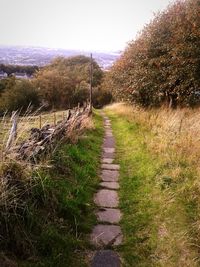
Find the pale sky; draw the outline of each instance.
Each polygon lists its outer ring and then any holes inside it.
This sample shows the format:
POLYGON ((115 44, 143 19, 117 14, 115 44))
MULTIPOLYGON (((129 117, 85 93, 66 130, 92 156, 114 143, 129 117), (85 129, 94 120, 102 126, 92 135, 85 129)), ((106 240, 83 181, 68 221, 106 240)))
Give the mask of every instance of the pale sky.
POLYGON ((0 38, 0 45, 15 45, 40 46, 71 49, 112 51, 124 49, 127 43, 135 38, 138 31, 142 29, 144 25, 152 19, 154 13, 165 8, 169 3, 174 2, 169 0, 0 0, 0 23, 1 27, 0 38))

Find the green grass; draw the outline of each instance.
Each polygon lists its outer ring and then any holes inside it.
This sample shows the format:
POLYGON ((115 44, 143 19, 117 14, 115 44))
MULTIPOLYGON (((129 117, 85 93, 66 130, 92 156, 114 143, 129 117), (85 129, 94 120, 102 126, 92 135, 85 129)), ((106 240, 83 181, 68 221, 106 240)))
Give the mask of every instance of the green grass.
POLYGON ((16 216, 10 229, 11 233, 15 230, 15 235, 6 243, 7 251, 12 252, 18 262, 20 267, 67 267, 81 267, 88 266, 88 252, 91 248, 88 239, 88 235, 96 221, 94 213, 93 195, 99 183, 97 175, 100 163, 101 149, 103 134, 102 120, 101 116, 96 113, 94 115, 94 128, 87 130, 80 138, 77 144, 63 144, 57 149, 52 158, 51 162, 52 168, 39 170, 32 175, 35 183, 26 201, 26 208, 18 224, 16 216))
POLYGON ((155 267, 160 266, 165 267, 198 266, 198 251, 195 245, 195 237, 192 231, 192 224, 197 220, 196 211, 195 200, 190 198, 189 192, 192 182, 196 177, 196 172, 187 162, 187 160, 180 158, 173 162, 168 156, 164 157, 153 152, 148 143, 155 137, 146 126, 129 119, 124 115, 119 115, 111 109, 107 111, 107 113, 112 120, 112 125, 117 144, 117 154, 116 161, 121 165, 120 174, 120 207, 123 214, 123 218, 121 224, 124 237, 124 244, 118 249, 123 259, 123 266, 130 267, 155 267), (171 177, 171 172, 178 167, 181 168, 175 182, 171 177))

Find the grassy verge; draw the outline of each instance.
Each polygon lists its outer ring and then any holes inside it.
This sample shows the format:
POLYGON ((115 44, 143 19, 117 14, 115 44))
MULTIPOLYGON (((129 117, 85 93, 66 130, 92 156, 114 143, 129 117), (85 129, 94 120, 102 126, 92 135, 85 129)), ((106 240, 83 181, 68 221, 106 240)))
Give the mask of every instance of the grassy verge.
POLYGON ((52 168, 38 169, 32 176, 33 185, 26 196, 25 202, 27 206, 23 207, 23 212, 19 212, 8 216, 10 220, 5 227, 9 229, 7 236, 1 243, 1 248, 5 250, 2 256, 5 260, 11 255, 15 255, 14 261, 18 262, 18 266, 26 267, 55 266, 60 267, 64 266, 75 267, 83 267, 87 265, 89 245, 87 236, 96 220, 93 214, 93 195, 98 184, 97 172, 100 162, 101 147, 103 135, 102 119, 98 114, 94 114, 94 125, 84 133, 76 144, 64 144, 59 147, 54 154, 51 162, 48 163, 52 168))
MULTIPOLYGON (((177 150, 181 143, 180 141, 183 136, 180 137, 170 128, 171 133, 167 135, 164 126, 165 121, 161 122, 158 117, 165 111, 153 111, 135 110, 121 105, 114 105, 106 110, 107 114, 112 118, 112 124, 117 143, 117 161, 121 164, 120 177, 120 206, 123 213, 123 219, 121 223, 124 235, 124 243, 120 249, 124 262, 123 266, 142 266, 140 267, 160 266, 164 267, 199 266, 199 236, 197 232, 200 217, 199 214, 199 175, 197 161, 195 161, 196 155, 187 157, 184 153, 183 146, 186 150, 186 142, 177 150)), ((179 124, 175 127, 179 129, 179 124)), ((173 115, 170 120, 174 119, 173 115)))

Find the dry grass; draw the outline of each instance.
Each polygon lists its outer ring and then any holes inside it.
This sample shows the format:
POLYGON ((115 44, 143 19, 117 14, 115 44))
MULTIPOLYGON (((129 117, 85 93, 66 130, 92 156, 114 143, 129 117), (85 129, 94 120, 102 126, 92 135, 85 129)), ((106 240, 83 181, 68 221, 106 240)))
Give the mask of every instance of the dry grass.
MULTIPOLYGON (((59 121, 63 120, 63 118, 67 116, 68 112, 67 110, 54 113, 55 112, 43 113, 39 114, 41 110, 38 110, 30 116, 29 111, 27 111, 25 115, 21 117, 18 118, 17 135, 17 137, 13 145, 14 146, 20 142, 21 142, 26 139, 29 135, 31 128, 37 128, 42 127, 48 124, 53 125, 59 121)), ((4 117, 0 118, 0 155, 2 159, 3 152, 5 149, 6 144, 8 139, 11 127, 12 126, 11 117, 5 115, 4 117)))
MULTIPOLYGON (((51 167, 48 157, 44 159, 38 164, 32 165, 31 163, 25 162, 15 159, 12 154, 7 156, 6 149, 6 144, 10 133, 11 125, 12 127, 11 117, 5 116, 1 119, 0 124, 1 128, 0 129, 0 207, 1 213, 4 208, 5 210, 5 218, 6 216, 6 209, 12 209, 19 208, 20 204, 19 200, 23 191, 28 192, 36 181, 32 181, 32 172, 37 170, 38 168, 42 168, 47 169, 51 167), (18 182, 23 184, 24 188, 18 188, 18 182)), ((39 110, 31 115, 27 113, 22 117, 18 117, 17 132, 17 137, 12 144, 11 148, 15 146, 25 140, 30 136, 30 130, 35 127, 37 128, 42 127, 48 124, 53 125, 58 122, 63 120, 68 114, 68 111, 60 111, 55 113, 51 112, 38 115, 39 110), (41 115, 42 121, 40 118, 41 115)), ((76 141, 79 135, 79 133, 77 129, 76 141)))
POLYGON ((174 156, 180 156, 185 158, 198 167, 200 160, 200 109, 188 109, 190 108, 172 110, 164 108, 147 110, 137 107, 130 106, 126 104, 121 103, 117 103, 107 107, 108 111, 110 109, 116 113, 125 116, 128 120, 132 120, 143 125, 145 127, 149 128, 154 136, 151 140, 151 142, 148 138, 148 143, 154 151, 160 154, 164 153, 166 156, 167 150, 170 154, 173 150, 174 156))
MULTIPOLYGON (((159 167, 159 171, 153 179, 150 191, 150 200, 154 203, 156 203, 151 228, 149 230, 156 248, 151 256, 154 262, 151 266, 173 267, 200 266, 199 252, 200 244, 200 237, 199 233, 200 225, 200 109, 191 109, 187 108, 174 110, 165 108, 157 109, 145 109, 121 103, 117 103, 106 107, 108 113, 116 115, 127 120, 129 124, 138 125, 139 133, 144 146, 152 157, 152 164, 159 167), (154 234, 152 229, 157 229, 154 234)), ((129 148, 133 150, 130 145, 129 148)))
MULTIPOLYGON (((28 162, 19 161, 9 156, 4 157, 0 164, 0 224, 2 224, 0 238, 1 248, 4 247, 9 251, 10 242, 13 240, 17 242, 17 244, 13 244, 13 248, 22 246, 22 251, 26 256, 27 251, 31 250, 33 246, 31 239, 27 234, 29 230, 29 219, 35 220, 34 216, 38 216, 31 210, 37 211, 37 207, 36 203, 42 203, 46 201, 47 196, 47 192, 51 193, 51 190, 57 190, 57 184, 54 189, 54 183, 49 180, 50 184, 46 184, 46 189, 45 186, 46 180, 50 179, 48 175, 57 176, 60 169, 63 181, 58 185, 61 187, 59 201, 62 199, 66 199, 67 194, 63 197, 61 195, 63 190, 68 190, 68 187, 64 188, 63 187, 64 182, 68 182, 66 178, 67 174, 69 177, 68 168, 69 162, 65 164, 65 160, 71 160, 71 156, 67 156, 71 148, 71 150, 76 149, 76 146, 67 145, 67 142, 52 153, 44 158, 37 164, 32 164, 28 162), (59 167, 57 171, 54 165, 56 160, 59 167), (66 176, 62 173, 65 168, 67 169, 66 176), (63 151, 64 147, 69 150, 63 151), (52 154, 54 154, 53 162, 52 159, 52 154), (54 155, 57 153, 59 157, 54 155), (61 164, 63 164, 61 169, 61 164)), ((70 140, 70 144, 77 141, 78 137, 83 134, 87 128, 88 132, 93 129, 96 132, 96 126, 89 115, 83 114, 81 122, 76 119, 70 121, 71 133, 67 134, 67 140, 70 140)), ((18 135, 13 145, 15 145, 28 137, 30 129, 34 127, 38 128, 40 123, 39 116, 35 114, 31 116, 27 114, 26 116, 19 118, 18 127, 18 135)), ((4 117, 1 122, 1 134, 2 152, 5 147, 11 125, 10 118, 4 117)), ((54 113, 42 114, 42 126, 49 124, 54 126, 55 122, 55 117, 54 113)), ((68 114, 68 111, 61 111, 56 113, 56 122, 62 121, 68 114)), ((88 172, 80 172, 84 185, 88 173, 94 167, 88 168, 88 172)), ((88 164, 94 165, 95 157, 99 156, 95 154, 91 163, 87 158, 88 164)), ((93 182, 94 175, 92 172, 91 181, 93 182)), ((75 171, 79 173, 79 169, 76 166, 75 171)), ((77 157, 81 157, 81 153, 77 153, 77 157)), ((102 136, 98 136, 98 140, 102 138, 102 136)), ((83 152, 84 158, 86 153, 84 150, 83 152)), ((1 255, 0 256, 0 265, 1 263, 1 255)), ((48 212, 49 208, 44 212, 48 212)), ((99 148, 100 151, 100 144, 98 144, 99 148)), ((88 154, 93 152, 88 151, 88 154)), ((80 164, 80 159, 77 164, 80 164)), ((94 149, 93 154, 96 153, 94 149)), ((54 201, 55 195, 52 201, 54 201)))

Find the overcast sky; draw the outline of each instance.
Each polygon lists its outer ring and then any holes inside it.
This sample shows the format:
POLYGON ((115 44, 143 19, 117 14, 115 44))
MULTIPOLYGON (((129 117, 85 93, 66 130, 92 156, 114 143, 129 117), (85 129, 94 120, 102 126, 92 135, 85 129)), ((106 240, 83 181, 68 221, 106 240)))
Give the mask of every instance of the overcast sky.
POLYGON ((134 39, 138 31, 142 29, 144 25, 150 21, 154 13, 165 8, 172 0, 81 0, 0 0, 0 23, 1 27, 0 34, 0 45, 17 45, 40 46, 59 48, 87 50, 121 50, 126 46, 127 42, 134 39))

